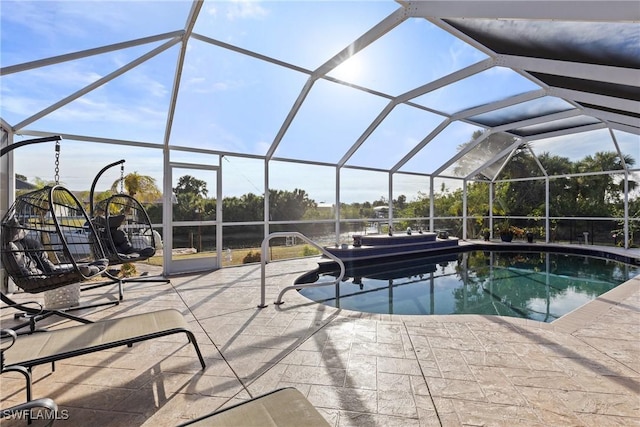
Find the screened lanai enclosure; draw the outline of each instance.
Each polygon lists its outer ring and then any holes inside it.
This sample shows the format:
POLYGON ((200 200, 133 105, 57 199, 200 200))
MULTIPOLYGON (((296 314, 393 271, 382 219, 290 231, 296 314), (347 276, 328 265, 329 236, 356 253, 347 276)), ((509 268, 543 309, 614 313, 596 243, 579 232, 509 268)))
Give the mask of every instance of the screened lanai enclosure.
MULTIPOLYGON (((58 181, 88 206, 90 183, 103 166, 124 158, 124 170, 112 169, 99 178, 96 197, 103 198, 123 190, 144 204, 161 242, 154 257, 166 274, 209 269, 259 259, 260 243, 272 232, 297 231, 322 245, 350 243, 353 234, 443 230, 462 239, 498 239, 501 229, 532 233, 536 241, 637 247, 640 237, 640 8, 634 1, 2 1, 0 85, 2 215, 26 186, 58 181), (55 142, 21 143, 59 135, 61 151, 55 152, 55 142)), ((311 255, 316 250, 293 238, 273 239, 271 257, 311 255)))

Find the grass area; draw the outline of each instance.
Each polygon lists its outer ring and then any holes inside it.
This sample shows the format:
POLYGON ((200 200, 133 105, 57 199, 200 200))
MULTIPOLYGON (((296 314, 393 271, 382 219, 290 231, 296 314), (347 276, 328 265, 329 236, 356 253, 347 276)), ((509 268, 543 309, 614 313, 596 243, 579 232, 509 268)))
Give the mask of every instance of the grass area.
MULTIPOLYGON (((269 259, 274 260, 291 259, 315 255, 319 255, 320 251, 309 245, 296 245, 292 246, 271 246, 269 249, 269 259)), ((222 267, 245 264, 251 262, 260 262, 261 247, 234 249, 231 252, 231 260, 225 251, 223 251, 222 258, 222 267)), ((211 256, 212 252, 200 252, 202 253, 174 255, 174 259, 185 259, 211 256)), ((152 265, 161 266, 163 262, 162 256, 155 256, 146 261, 152 265)))

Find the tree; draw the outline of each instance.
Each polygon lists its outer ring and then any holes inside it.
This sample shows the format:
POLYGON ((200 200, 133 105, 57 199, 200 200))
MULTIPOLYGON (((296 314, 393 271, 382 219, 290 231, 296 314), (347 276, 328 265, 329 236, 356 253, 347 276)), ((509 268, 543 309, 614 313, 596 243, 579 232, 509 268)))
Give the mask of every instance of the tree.
POLYGON ((293 192, 285 190, 269 190, 270 214, 272 220, 280 221, 285 220, 301 220, 307 210, 317 208, 317 203, 309 197, 305 190, 295 188, 293 192))
POLYGON ((223 216, 226 221, 241 222, 263 220, 264 204, 264 197, 256 195, 252 193, 248 193, 241 196, 240 198, 236 197, 226 197, 223 201, 223 216))
MULTIPOLYGON (((572 179, 565 177, 557 177, 555 176, 570 174, 573 170, 573 165, 569 158, 550 154, 547 152, 539 154, 538 159, 551 178, 549 182, 549 210, 551 216, 567 216, 575 213, 577 209, 576 202, 578 198, 576 188, 572 179)), ((545 211, 544 206, 540 206, 537 213, 542 216, 545 211)))
MULTIPOLYGON (((584 214, 596 216, 606 216, 613 215, 611 208, 622 203, 622 198, 624 190, 614 178, 612 174, 599 174, 576 178, 580 188, 579 189, 580 212, 584 212, 584 214)), ((622 161, 616 152, 598 152, 593 155, 589 155, 574 164, 575 172, 582 173, 608 171, 618 171, 623 169, 622 161)), ((624 161, 630 168, 635 163, 634 159, 629 156, 625 156, 624 161)))
POLYGON ((48 181, 43 179, 39 177, 35 177, 34 181, 35 181, 34 185, 38 188, 43 188, 47 186, 51 186, 55 184, 55 181, 48 181))
POLYGON ((194 220, 211 219, 215 218, 215 199, 207 202, 208 191, 206 182, 189 175, 186 175, 179 178, 177 185, 173 189, 177 202, 174 206, 174 218, 178 220, 194 220))
POLYGON ((395 209, 399 209, 400 210, 405 209, 407 203, 407 199, 405 195, 399 195, 397 199, 393 201, 393 205, 395 209))
POLYGON ((181 194, 192 194, 198 197, 202 198, 206 198, 208 194, 207 183, 203 180, 201 180, 189 175, 186 175, 179 178, 177 185, 173 190, 176 195, 181 194))
POLYGON ((153 177, 138 174, 137 171, 126 175, 123 180, 119 179, 114 182, 111 187, 111 191, 115 193, 119 192, 119 188, 122 183, 126 193, 137 200, 141 203, 153 203, 158 201, 162 196, 162 192, 159 190, 153 177))

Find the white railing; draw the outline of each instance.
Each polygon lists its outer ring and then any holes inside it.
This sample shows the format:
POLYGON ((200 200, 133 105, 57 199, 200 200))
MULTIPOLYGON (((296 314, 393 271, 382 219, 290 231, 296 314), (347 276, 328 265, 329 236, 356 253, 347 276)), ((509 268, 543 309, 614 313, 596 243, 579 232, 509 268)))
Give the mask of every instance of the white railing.
POLYGON ((257 307, 262 308, 266 307, 265 301, 266 297, 266 291, 265 287, 266 283, 265 274, 268 252, 269 244, 270 240, 277 237, 296 237, 301 239, 318 249, 325 255, 338 263, 340 267, 340 274, 334 282, 320 283, 302 284, 285 287, 279 294, 275 304, 279 305, 283 303, 281 299, 285 292, 294 289, 300 289, 310 287, 315 287, 331 285, 336 285, 343 279, 345 272, 345 267, 343 261, 304 235, 298 232, 275 232, 268 235, 263 241, 261 247, 261 304, 257 307))

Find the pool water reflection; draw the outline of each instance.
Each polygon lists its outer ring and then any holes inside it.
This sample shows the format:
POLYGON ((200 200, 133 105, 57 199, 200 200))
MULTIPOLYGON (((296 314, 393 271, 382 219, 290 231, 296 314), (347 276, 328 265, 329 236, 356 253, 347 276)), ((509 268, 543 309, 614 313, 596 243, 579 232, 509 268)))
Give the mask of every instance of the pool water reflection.
MULTIPOLYGON (((551 322, 603 294, 640 273, 640 267, 616 261, 587 256, 544 252, 526 253, 471 251, 446 256, 422 258, 399 262, 381 263, 366 267, 348 268, 343 282, 335 286, 330 285, 299 290, 305 297, 324 304, 350 310, 373 313, 417 315, 440 314, 470 314, 499 315, 526 318, 544 322, 551 322)), ((321 274, 318 281, 335 281, 336 272, 321 274)))

